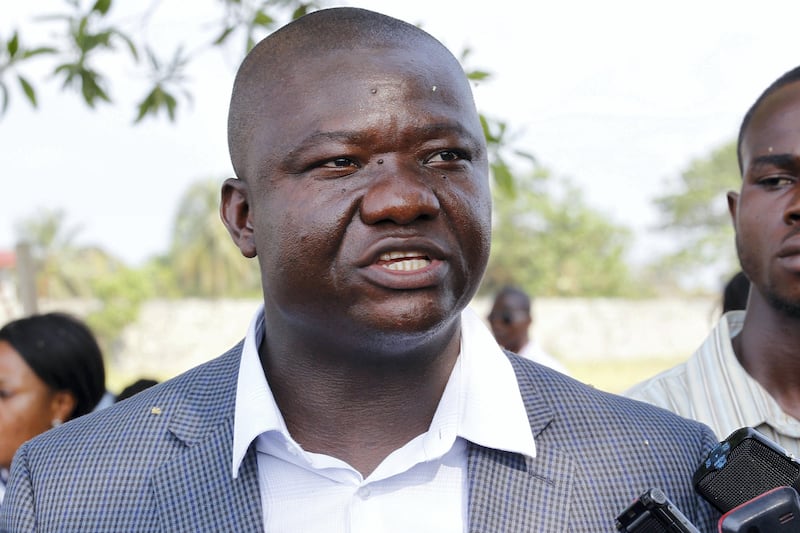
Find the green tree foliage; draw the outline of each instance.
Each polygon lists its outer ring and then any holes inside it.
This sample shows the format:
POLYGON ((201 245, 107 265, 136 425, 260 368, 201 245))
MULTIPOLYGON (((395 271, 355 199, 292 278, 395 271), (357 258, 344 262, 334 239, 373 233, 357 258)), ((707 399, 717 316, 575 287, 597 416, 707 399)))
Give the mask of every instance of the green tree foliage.
POLYGON ((142 303, 148 299, 154 296, 153 286, 143 272, 122 266, 92 280, 91 295, 97 302, 98 306, 86 316, 86 321, 96 335, 106 357, 113 363, 117 363, 117 357, 123 348, 120 343, 120 336, 125 327, 138 319, 142 303))
POLYGON ((100 248, 77 244, 81 228, 70 224, 63 210, 44 210, 17 223, 18 240, 29 243, 36 273, 37 297, 50 299, 69 298, 80 298, 94 301, 93 309, 86 318, 102 347, 105 355, 113 358, 118 351, 119 337, 124 327, 137 319, 142 302, 156 293, 148 271, 130 269, 100 248))
POLYGON ((82 229, 78 226, 69 225, 64 210, 41 210, 36 215, 18 222, 15 229, 18 241, 29 243, 36 272, 37 296, 44 298, 59 298, 84 296, 91 293, 91 278, 97 273, 110 270, 116 263, 115 259, 96 248, 77 245, 77 237, 82 229))
POLYGON ((176 218, 168 261, 174 274, 180 293, 187 296, 210 297, 233 296, 254 296, 260 293, 260 277, 256 261, 246 261, 232 241, 219 216, 220 184, 219 180, 208 180, 195 183, 187 190, 180 203, 176 218))
POLYGON ((655 268, 664 275, 680 276, 696 272, 698 267, 715 269, 725 277, 739 268, 735 252, 734 234, 725 198, 727 191, 740 189, 740 178, 736 154, 736 142, 732 141, 712 151, 709 155, 692 161, 677 181, 674 191, 657 198, 654 202, 662 217, 660 230, 675 237, 675 251, 665 257, 655 268))
POLYGON ((545 170, 540 169, 534 174, 517 177, 514 194, 510 195, 499 189, 495 189, 492 252, 481 290, 485 293, 493 293, 506 284, 518 285, 536 296, 631 296, 641 287, 633 287, 625 261, 625 253, 630 241, 629 231, 612 223, 607 217, 587 206, 578 190, 566 181, 553 182, 545 170), (551 191, 557 184, 559 189, 551 191))
POLYGON ((27 45, 26 36, 17 29, 9 36, 0 36, 0 117, 5 112, 11 99, 12 89, 17 84, 30 105, 38 107, 37 82, 23 72, 33 61, 50 61, 51 79, 60 80, 64 89, 75 91, 90 108, 101 102, 112 103, 111 80, 106 72, 98 66, 103 58, 112 57, 117 61, 129 61, 125 82, 129 84, 131 77, 150 80, 136 106, 135 121, 164 113, 171 120, 175 119, 179 100, 188 101, 191 96, 185 71, 189 64, 201 54, 226 44, 233 39, 241 39, 242 56, 260 38, 289 20, 319 7, 318 3, 295 0, 222 0, 217 3, 217 18, 213 23, 199 27, 178 27, 173 30, 180 40, 175 48, 160 55, 155 51, 163 48, 152 45, 145 30, 157 17, 164 1, 158 0, 141 4, 138 12, 115 17, 112 0, 64 0, 65 10, 58 13, 44 13, 35 19, 35 23, 46 24, 53 30, 45 43, 27 45))

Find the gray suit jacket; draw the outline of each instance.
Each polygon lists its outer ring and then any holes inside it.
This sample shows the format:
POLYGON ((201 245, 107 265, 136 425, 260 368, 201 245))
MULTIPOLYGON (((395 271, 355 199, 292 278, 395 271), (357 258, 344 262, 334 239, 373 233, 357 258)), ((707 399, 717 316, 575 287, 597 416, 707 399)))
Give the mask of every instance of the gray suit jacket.
MULTIPOLYGON (((155 531, 167 532, 260 531, 263 527, 254 447, 248 451, 237 480, 230 473, 234 404, 241 343, 226 354, 117 405, 72 421, 23 445, 14 460, 8 494, 0 511, 0 532, 112 532, 155 531)), ((614 532, 614 518, 645 489, 659 486, 702 531, 714 531, 717 515, 691 488, 692 474, 716 439, 704 426, 643 403, 603 393, 535 363, 511 355, 538 450, 534 459, 470 444, 468 463, 470 532, 614 532)))

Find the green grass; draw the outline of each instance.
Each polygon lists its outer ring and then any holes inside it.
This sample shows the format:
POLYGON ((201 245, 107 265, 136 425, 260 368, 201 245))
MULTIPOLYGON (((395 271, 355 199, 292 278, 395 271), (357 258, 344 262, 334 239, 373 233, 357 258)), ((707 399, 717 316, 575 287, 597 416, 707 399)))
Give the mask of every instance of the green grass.
POLYGON ((602 390, 615 393, 621 393, 629 387, 677 364, 683 362, 686 358, 661 358, 659 359, 649 359, 598 361, 589 361, 585 362, 569 361, 565 363, 573 377, 602 390))

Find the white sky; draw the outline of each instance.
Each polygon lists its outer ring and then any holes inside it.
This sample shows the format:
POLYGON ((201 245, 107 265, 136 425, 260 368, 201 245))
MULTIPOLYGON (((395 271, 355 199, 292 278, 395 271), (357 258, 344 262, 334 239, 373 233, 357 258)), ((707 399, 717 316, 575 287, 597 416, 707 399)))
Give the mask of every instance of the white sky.
MULTIPOLYGON (((522 135, 516 145, 534 153, 542 164, 579 184, 588 202, 637 232, 632 258, 639 260, 659 249, 652 198, 691 161, 735 136, 741 116, 761 91, 780 74, 800 63, 800 41, 797 30, 800 1, 676 0, 658 3, 638 0, 459 1, 437 0, 366 0, 338 3, 370 8, 422 25, 458 54, 465 45, 474 50, 467 66, 492 71, 493 79, 475 89, 479 109, 490 116, 504 120, 522 135)), ((0 123, 0 250, 14 247, 14 223, 47 208, 65 208, 70 224, 83 226, 78 242, 98 245, 134 264, 167 248, 177 202, 190 183, 205 178, 223 179, 231 174, 225 135, 225 114, 238 55, 212 51, 190 72, 195 103, 180 110, 175 125, 161 119, 132 127, 135 100, 140 97, 137 79, 122 82, 130 67, 113 65, 124 77, 115 79, 110 91, 119 104, 90 111, 72 94, 60 94, 55 85, 40 83, 40 110, 31 110, 14 84, 10 110, 0 123)), ((150 30, 165 42, 207 20, 212 0, 164 0, 159 14, 164 22, 150 30)), ((64 2, 53 0, 5 3, 0 20, 0 36, 6 38, 15 26, 34 39, 30 16, 64 2)), ((137 0, 117 0, 114 10, 141 9, 137 0)), ((44 79, 32 68, 26 70, 32 79, 44 79)))

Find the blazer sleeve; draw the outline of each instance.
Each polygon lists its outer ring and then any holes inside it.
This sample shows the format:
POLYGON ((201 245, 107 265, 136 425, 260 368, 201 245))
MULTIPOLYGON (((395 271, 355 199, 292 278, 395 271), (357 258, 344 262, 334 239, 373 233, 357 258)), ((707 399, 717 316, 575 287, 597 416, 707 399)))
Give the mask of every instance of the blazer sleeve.
POLYGON ((34 500, 33 489, 27 462, 27 444, 23 444, 18 450, 13 460, 9 482, 3 503, 0 507, 0 533, 20 533, 36 531, 37 527, 36 518, 34 510, 34 500))

